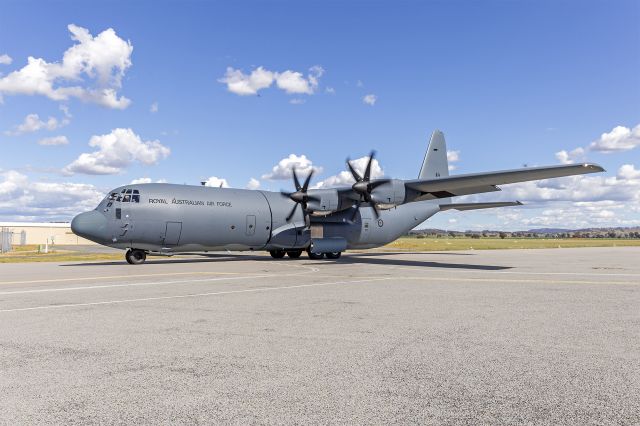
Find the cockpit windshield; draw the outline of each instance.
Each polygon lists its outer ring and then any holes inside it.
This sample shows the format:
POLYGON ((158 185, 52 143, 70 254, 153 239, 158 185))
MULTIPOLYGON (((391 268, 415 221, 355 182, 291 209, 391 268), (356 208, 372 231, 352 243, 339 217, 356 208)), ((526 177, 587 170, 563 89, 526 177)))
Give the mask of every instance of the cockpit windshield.
POLYGON ((107 198, 108 202, 106 207, 111 207, 114 202, 119 203, 123 202, 130 203, 128 202, 139 203, 140 201, 140 195, 139 190, 130 188, 125 188, 119 192, 112 192, 107 198))

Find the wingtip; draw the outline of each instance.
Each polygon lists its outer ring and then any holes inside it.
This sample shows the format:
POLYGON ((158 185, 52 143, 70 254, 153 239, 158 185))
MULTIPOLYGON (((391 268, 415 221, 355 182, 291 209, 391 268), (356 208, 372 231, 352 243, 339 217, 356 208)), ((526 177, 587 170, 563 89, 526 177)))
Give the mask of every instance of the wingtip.
POLYGON ((606 170, 601 166, 597 164, 593 163, 586 163, 582 164, 582 166, 587 169, 591 172, 605 172, 606 170))
POLYGON ((516 205, 520 206, 524 204, 520 201, 515 201, 515 205, 516 205))

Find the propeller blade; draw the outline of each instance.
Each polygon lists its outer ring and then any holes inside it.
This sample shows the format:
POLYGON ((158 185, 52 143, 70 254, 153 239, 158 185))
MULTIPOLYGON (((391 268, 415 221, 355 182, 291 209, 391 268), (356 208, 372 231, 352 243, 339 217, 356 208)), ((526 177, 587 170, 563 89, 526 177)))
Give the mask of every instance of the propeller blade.
POLYGON ((310 219, 310 215, 308 214, 306 214, 304 215, 305 225, 308 229, 309 228, 311 224, 310 219))
POLYGON ((386 184, 390 182, 390 179, 379 179, 381 180, 376 180, 371 182, 369 185, 369 189, 372 190, 379 186, 386 184))
POLYGON ((358 182, 362 181, 362 178, 353 167, 351 164, 349 158, 348 160, 347 158, 346 163, 350 171, 356 182, 358 182))
POLYGON ((369 181, 370 179, 370 175, 372 163, 375 156, 375 152, 376 151, 372 150, 369 157, 369 160, 366 167, 364 175, 364 179, 365 181, 369 181))
POLYGON ((356 208, 355 208, 350 221, 353 222, 355 221, 356 217, 360 207, 361 201, 358 201, 357 205, 356 203, 356 208))
POLYGON ((289 214, 286 218, 286 221, 289 222, 295 213, 296 210, 298 206, 298 203, 295 203, 293 207, 289 214))
POLYGON ((301 190, 301 186, 294 167, 293 169, 292 167, 292 173, 294 181, 294 184, 297 192, 301 190))
POLYGON ((376 219, 378 219, 380 215, 379 211, 375 203, 371 203, 371 207, 373 208, 374 214, 376 219))
POLYGON ((282 196, 290 198, 290 196, 294 193, 285 191, 280 191, 280 193, 282 196))
POLYGON ((314 172, 313 168, 312 168, 303 185, 301 191, 306 193, 311 179, 314 173, 314 172))

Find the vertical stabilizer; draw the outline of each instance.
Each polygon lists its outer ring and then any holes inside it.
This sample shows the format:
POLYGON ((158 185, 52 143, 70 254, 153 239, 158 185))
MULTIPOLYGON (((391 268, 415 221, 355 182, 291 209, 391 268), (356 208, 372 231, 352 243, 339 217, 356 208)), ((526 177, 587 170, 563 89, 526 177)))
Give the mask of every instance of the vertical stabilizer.
POLYGON ((440 177, 445 177, 449 175, 446 145, 444 135, 441 131, 437 130, 432 133, 428 148, 423 161, 418 178, 421 179, 432 179, 440 177))

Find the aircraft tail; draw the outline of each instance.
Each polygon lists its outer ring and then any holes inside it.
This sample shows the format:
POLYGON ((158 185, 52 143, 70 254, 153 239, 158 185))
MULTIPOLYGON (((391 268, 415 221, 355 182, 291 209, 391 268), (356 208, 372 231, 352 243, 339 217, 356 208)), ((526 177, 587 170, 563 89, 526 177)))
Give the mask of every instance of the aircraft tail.
POLYGON ((437 130, 432 133, 428 148, 423 161, 418 178, 421 179, 431 179, 441 177, 445 177, 449 175, 446 145, 444 135, 441 131, 437 130))

